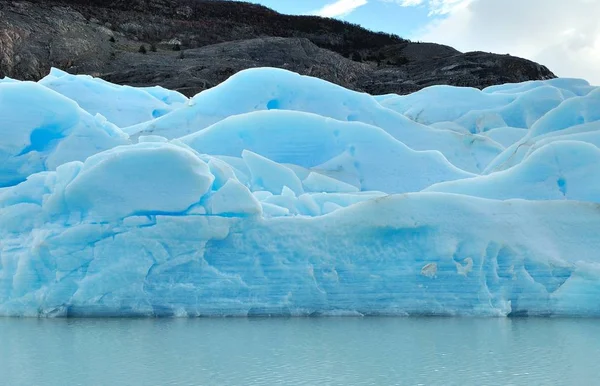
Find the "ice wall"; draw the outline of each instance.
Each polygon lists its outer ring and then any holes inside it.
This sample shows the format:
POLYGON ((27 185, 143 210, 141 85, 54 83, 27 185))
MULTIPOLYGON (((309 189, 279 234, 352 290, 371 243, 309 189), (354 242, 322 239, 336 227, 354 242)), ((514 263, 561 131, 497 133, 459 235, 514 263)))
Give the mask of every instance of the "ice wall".
POLYGON ((539 315, 600 316, 600 195, 598 90, 581 80, 563 79, 497 86, 482 90, 435 86, 407 96, 371 96, 350 91, 324 81, 274 69, 257 69, 241 72, 223 84, 189 99, 160 88, 134 89, 55 70, 39 83, 0 80, 0 315, 21 316, 424 315, 539 315))

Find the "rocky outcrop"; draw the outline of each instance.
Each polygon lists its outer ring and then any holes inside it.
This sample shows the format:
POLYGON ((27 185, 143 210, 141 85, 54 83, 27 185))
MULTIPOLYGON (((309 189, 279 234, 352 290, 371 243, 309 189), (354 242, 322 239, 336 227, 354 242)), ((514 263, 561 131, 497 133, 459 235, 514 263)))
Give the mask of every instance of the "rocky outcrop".
POLYGON ((376 94, 413 92, 429 85, 446 84, 481 88, 501 83, 553 78, 553 74, 544 66, 516 57, 479 52, 461 53, 450 47, 429 43, 414 43, 389 34, 374 33, 349 23, 315 17, 281 15, 267 8, 247 3, 229 1, 183 0, 50 0, 10 1, 0 0, 0 75, 19 79, 36 80, 44 76, 52 66, 74 73, 94 74, 115 83, 141 86, 158 84, 191 95, 220 83, 234 73, 247 68, 265 66, 284 68, 303 74, 320 77, 348 88, 376 94), (142 45, 147 53, 139 52, 142 45))
POLYGON ((267 37, 222 43, 183 51, 179 53, 169 51, 147 55, 140 55, 136 53, 120 53, 110 64, 102 75, 104 79, 114 83, 136 85, 140 86, 158 84, 168 88, 178 90, 190 95, 218 84, 239 71, 249 68, 268 66, 287 69, 296 72, 321 78, 351 89, 361 89, 358 85, 370 76, 371 68, 368 64, 354 62, 335 53, 318 47, 305 38, 289 38, 267 37))

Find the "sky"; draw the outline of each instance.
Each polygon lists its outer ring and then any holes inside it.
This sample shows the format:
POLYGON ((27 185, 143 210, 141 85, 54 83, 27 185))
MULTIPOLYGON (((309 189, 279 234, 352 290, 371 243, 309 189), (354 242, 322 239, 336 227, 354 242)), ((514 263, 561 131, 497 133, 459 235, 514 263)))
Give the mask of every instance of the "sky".
POLYGON ((523 57, 545 65, 558 76, 582 78, 595 85, 600 85, 600 0, 250 0, 287 14, 310 14, 336 18, 359 24, 371 30, 394 33, 414 41, 428 41, 450 45, 463 52, 477 50, 523 57))

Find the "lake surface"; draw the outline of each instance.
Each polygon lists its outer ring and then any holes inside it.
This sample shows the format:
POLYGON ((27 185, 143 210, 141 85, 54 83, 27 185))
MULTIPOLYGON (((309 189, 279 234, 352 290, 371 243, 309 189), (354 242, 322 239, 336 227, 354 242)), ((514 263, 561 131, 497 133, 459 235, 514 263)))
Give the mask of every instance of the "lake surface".
POLYGON ((583 385, 596 383, 600 372, 600 319, 471 319, 463 318, 311 318, 267 319, 71 319, 46 320, 0 318, 0 385, 11 385, 322 385, 583 385))

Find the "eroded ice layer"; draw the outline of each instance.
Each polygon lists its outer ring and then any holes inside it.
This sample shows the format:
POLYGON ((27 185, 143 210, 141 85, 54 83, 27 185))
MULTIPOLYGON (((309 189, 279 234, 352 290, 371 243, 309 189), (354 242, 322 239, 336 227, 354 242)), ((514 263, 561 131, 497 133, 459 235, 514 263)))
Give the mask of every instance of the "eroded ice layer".
POLYGON ((432 87, 408 96, 387 95, 375 97, 346 90, 323 81, 271 68, 246 71, 190 100, 161 88, 133 89, 56 71, 38 84, 4 79, 0 88, 0 315, 54 316, 77 315, 355 315, 376 314, 417 315, 549 315, 600 316, 600 211, 599 89, 581 80, 562 79, 495 86, 484 90, 432 87), (102 104, 102 100, 131 97, 130 105, 102 104), (170 110, 156 118, 151 115, 158 105, 170 110), (129 122, 144 122, 121 130, 114 123, 129 122))
POLYGON ((108 223, 64 218, 44 223, 44 206, 34 211, 22 206, 23 216, 36 222, 34 231, 4 235, 0 284, 0 313, 11 315, 239 315, 303 315, 349 313, 363 314, 526 315, 599 315, 600 265, 597 261, 599 218, 595 204, 570 201, 548 202, 484 200, 465 196, 434 193, 382 197, 339 210, 327 216, 266 219, 259 215, 256 203, 252 204, 243 186, 229 188, 230 181, 222 187, 233 200, 228 203, 216 197, 222 215, 136 215, 108 223))

